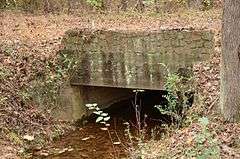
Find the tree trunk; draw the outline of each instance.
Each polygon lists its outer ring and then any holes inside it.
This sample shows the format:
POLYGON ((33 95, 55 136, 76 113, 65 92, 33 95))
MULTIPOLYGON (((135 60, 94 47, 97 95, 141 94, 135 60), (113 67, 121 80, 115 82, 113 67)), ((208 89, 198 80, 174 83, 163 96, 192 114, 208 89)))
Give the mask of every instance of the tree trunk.
POLYGON ((220 104, 221 110, 223 115, 226 120, 231 122, 240 121, 240 11, 240 0, 225 0, 224 4, 223 23, 223 41, 221 61, 221 87, 220 104))

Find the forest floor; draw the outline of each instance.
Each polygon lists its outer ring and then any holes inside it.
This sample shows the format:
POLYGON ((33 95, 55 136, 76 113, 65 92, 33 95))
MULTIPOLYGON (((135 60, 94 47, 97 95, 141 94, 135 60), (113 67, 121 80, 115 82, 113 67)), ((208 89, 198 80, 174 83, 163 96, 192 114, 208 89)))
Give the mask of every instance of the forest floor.
POLYGON ((205 29, 209 29, 218 31, 221 30, 221 14, 222 12, 219 8, 214 10, 206 11, 180 11, 176 13, 168 14, 141 14, 137 13, 107 14, 93 14, 71 15, 36 15, 26 14, 15 12, 0 12, 0 17, 1 19, 0 24, 1 28, 0 32, 1 40, 10 40, 17 39, 22 41, 26 41, 31 40, 32 43, 40 43, 43 41, 49 41, 54 38, 58 38, 63 36, 66 31, 75 27, 80 28, 106 29, 115 30, 131 30, 135 31, 140 30, 150 30, 169 29, 184 28, 205 29))
MULTIPOLYGON (((0 145, 2 148, 0 151, 0 158, 17 158, 17 153, 22 149, 16 145, 21 145, 24 134, 34 134, 34 126, 42 127, 41 132, 47 134, 55 129, 50 126, 54 122, 50 115, 46 112, 39 111, 33 103, 21 104, 25 102, 22 93, 18 91, 28 86, 28 85, 35 76, 36 70, 44 66, 45 61, 51 60, 54 61, 58 50, 61 48, 61 40, 67 30, 75 28, 85 28, 115 30, 148 30, 171 29, 182 28, 205 29, 214 31, 216 36, 216 48, 210 60, 206 62, 195 65, 195 73, 197 80, 199 93, 203 96, 204 109, 206 109, 205 114, 213 114, 216 109, 219 98, 219 67, 220 59, 219 59, 221 43, 220 39, 221 25, 221 17, 222 13, 221 9, 213 9, 208 11, 180 11, 176 13, 160 15, 156 14, 141 14, 135 13, 113 14, 93 14, 71 15, 59 14, 61 15, 33 15, 25 13, 9 11, 4 11, 0 12, 0 69, 0 90, 1 96, 0 101, 0 105, 4 105, 5 110, 3 113, 5 118, 0 121, 5 127, 0 127, 0 131, 9 134, 5 135, 0 134, 0 145), (13 132, 5 130, 8 125, 10 129, 17 126, 16 130, 21 132, 13 132), (8 70, 11 74, 5 75, 4 69, 8 70), (26 129, 25 133, 18 129, 26 129), (24 60, 24 57, 28 57, 28 60, 24 60)), ((237 153, 235 149, 229 146, 240 138, 236 136, 240 133, 240 126, 236 124, 225 124, 221 127, 221 131, 217 132, 219 138, 222 144, 222 156, 226 155, 231 158, 240 158, 240 154, 237 153)), ((177 143, 179 138, 183 139, 197 129, 196 126, 192 125, 187 128, 174 134, 171 139, 171 149, 176 145, 180 145, 184 143, 177 143)), ((221 119, 216 120, 211 126, 216 128, 223 123, 221 119)), ((61 124, 62 123, 55 123, 63 127, 69 127, 61 124)))

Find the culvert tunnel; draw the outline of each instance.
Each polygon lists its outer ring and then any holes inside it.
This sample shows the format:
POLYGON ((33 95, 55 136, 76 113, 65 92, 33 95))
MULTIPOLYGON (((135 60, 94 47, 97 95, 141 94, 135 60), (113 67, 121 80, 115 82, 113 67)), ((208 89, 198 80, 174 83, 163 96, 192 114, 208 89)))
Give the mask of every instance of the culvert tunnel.
MULTIPOLYGON (((55 116, 68 120, 76 120, 89 113, 84 104, 91 103, 97 103, 103 109, 116 105, 122 102, 129 102, 133 95, 132 90, 137 89, 147 90, 143 98, 150 98, 150 94, 157 97, 163 93, 165 78, 169 72, 177 72, 177 70, 190 70, 195 63, 208 60, 214 49, 214 36, 213 32, 206 30, 177 29, 171 30, 145 31, 123 31, 101 30, 74 29, 67 32, 62 42, 64 48, 61 52, 72 58, 78 63, 74 70, 69 84, 62 88, 59 110, 55 116)), ((155 100, 144 100, 150 102, 155 100)), ((159 104, 156 101, 155 105, 159 104)), ((153 105, 151 102, 149 105, 153 105)))
MULTIPOLYGON (((78 120, 82 118, 89 117, 95 120, 97 116, 93 115, 91 110, 90 110, 84 105, 88 104, 97 103, 100 108, 105 112, 109 114, 112 118, 117 118, 123 121, 136 121, 136 105, 138 106, 138 110, 142 118, 140 119, 153 122, 169 123, 170 121, 169 117, 160 113, 160 112, 155 106, 159 105, 167 107, 169 103, 165 96, 169 93, 165 90, 158 90, 146 89, 136 94, 136 89, 130 88, 117 88, 113 87, 91 86, 78 86, 76 87, 71 87, 68 91, 64 90, 69 94, 63 96, 67 97, 63 101, 67 102, 64 106, 65 110, 60 112, 64 112, 62 117, 66 119, 71 119, 78 120), (74 105, 69 105, 70 102, 74 105)), ((190 108, 193 104, 194 96, 193 92, 190 92, 193 94, 185 96, 188 98, 187 103, 190 108)))
MULTIPOLYGON (((108 113, 111 118, 116 119, 121 122, 128 122, 135 123, 136 126, 136 113, 138 113, 141 122, 146 122, 146 124, 150 122, 153 123, 153 122, 164 123, 169 123, 169 121, 168 117, 160 113, 160 111, 154 106, 160 105, 164 106, 168 106, 168 102, 166 98, 165 99, 165 95, 167 95, 167 91, 161 90, 141 90, 125 89, 121 91, 125 92, 126 91, 125 95, 128 95, 123 98, 115 101, 110 104, 109 106, 104 109, 103 108, 103 112, 108 113), (138 92, 135 91, 140 91, 138 92)), ((90 120, 93 119, 95 120, 98 116, 94 114, 90 116, 90 120)))

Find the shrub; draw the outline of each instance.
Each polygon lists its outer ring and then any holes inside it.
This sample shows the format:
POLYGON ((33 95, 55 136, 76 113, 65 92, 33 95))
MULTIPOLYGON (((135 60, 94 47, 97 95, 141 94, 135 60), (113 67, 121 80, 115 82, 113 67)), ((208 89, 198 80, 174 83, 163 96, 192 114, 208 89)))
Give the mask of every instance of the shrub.
POLYGON ((185 156, 189 157, 188 158, 207 159, 216 159, 220 158, 220 149, 218 140, 214 137, 213 133, 209 131, 208 127, 209 123, 208 118, 204 117, 203 117, 199 119, 199 123, 201 126, 201 131, 196 134, 194 138, 194 143, 195 143, 192 147, 188 148, 185 152, 185 156))
POLYGON ((98 9, 103 7, 103 0, 86 0, 87 3, 93 7, 98 9))
POLYGON ((167 69, 167 73, 166 82, 164 86, 168 93, 165 97, 167 99, 168 103, 167 107, 162 105, 156 105, 155 107, 163 114, 170 116, 171 120, 171 122, 175 122, 177 125, 177 127, 181 126, 186 116, 187 110, 192 103, 191 103, 189 99, 193 98, 194 95, 193 90, 193 79, 192 77, 182 76, 180 74, 176 73, 172 73, 167 69))

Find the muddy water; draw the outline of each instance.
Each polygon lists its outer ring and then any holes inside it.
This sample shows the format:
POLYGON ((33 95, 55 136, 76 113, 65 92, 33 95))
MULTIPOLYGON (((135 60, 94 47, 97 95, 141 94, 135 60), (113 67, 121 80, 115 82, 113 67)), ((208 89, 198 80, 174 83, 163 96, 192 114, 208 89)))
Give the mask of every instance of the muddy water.
POLYGON ((113 145, 113 142, 119 142, 121 139, 121 143, 126 143, 126 138, 124 134, 124 128, 123 124, 118 124, 114 126, 114 122, 111 122, 111 126, 109 128, 112 140, 110 138, 107 130, 101 130, 101 125, 94 123, 89 123, 85 126, 65 136, 59 141, 58 141, 51 147, 54 149, 59 149, 60 151, 58 152, 64 151, 63 150, 67 148, 69 149, 62 153, 57 153, 46 158, 51 159, 105 159, 122 158, 126 157, 125 148, 124 150, 123 144, 113 145))
MULTIPOLYGON (((58 141, 54 143, 51 147, 49 147, 47 151, 51 152, 56 151, 53 153, 47 157, 41 157, 41 158, 54 159, 112 159, 127 158, 128 154, 126 149, 129 149, 129 137, 126 136, 124 131, 127 126, 123 123, 124 121, 120 119, 113 119, 110 123, 109 131, 102 130, 102 125, 94 123, 94 121, 87 124, 83 127, 76 130, 64 136, 58 141), (120 141, 122 143, 116 143, 120 141), (109 135, 110 132, 111 138, 109 135), (117 142, 114 144, 112 143, 117 142)), ((130 120, 132 126, 130 128, 132 135, 136 135, 137 130, 135 127, 137 126, 130 120)), ((146 141, 149 136, 151 130, 149 125, 148 131, 146 131, 146 141)), ((156 123, 153 125, 156 126, 156 123)), ((39 156, 35 158, 39 158, 39 156)))

